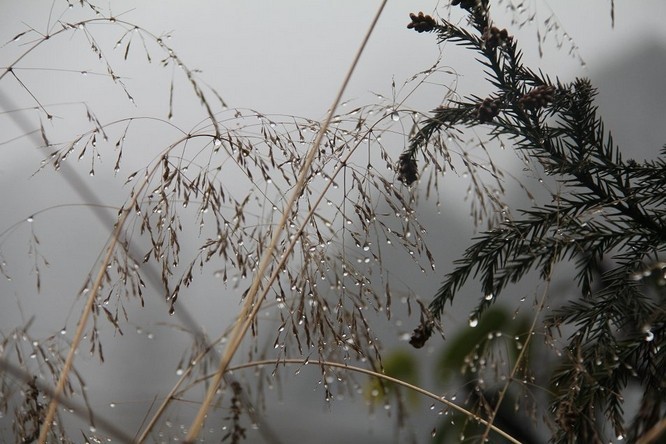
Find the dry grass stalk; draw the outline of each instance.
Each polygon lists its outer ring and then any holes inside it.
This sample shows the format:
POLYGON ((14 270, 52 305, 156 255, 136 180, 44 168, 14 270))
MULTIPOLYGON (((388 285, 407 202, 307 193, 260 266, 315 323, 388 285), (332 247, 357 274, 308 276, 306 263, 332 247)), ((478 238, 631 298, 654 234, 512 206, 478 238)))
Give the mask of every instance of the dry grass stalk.
MULTIPOLYGON (((332 105, 325 121, 318 133, 313 145, 309 149, 297 180, 296 185, 289 199, 282 210, 282 218, 274 230, 270 245, 264 254, 247 295, 242 309, 236 321, 230 340, 220 361, 219 368, 213 379, 200 408, 191 426, 185 439, 186 442, 193 442, 198 435, 222 379, 246 332, 255 319, 267 292, 267 288, 258 299, 256 294, 260 291, 261 282, 269 265, 273 260, 273 254, 288 220, 291 216, 295 202, 302 194, 307 180, 311 174, 310 168, 345 90, 365 47, 388 0, 383 0, 367 32, 332 105)), ((292 252, 288 250, 284 252, 285 258, 292 252)))

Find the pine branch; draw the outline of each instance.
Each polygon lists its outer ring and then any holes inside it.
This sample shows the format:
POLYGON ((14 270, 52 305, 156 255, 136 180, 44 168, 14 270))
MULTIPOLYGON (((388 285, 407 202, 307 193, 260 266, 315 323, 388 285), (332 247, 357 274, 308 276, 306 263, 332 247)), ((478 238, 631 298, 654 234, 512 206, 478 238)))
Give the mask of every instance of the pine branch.
POLYGON ((445 279, 429 306, 430 319, 437 319, 470 277, 479 279, 483 294, 471 316, 475 319, 496 300, 506 286, 521 280, 530 270, 538 270, 542 279, 549 277, 555 263, 573 258, 580 295, 567 302, 545 321, 548 327, 573 326, 576 332, 565 349, 566 358, 552 380, 559 390, 552 407, 558 427, 555 442, 603 442, 605 430, 598 421, 598 412, 605 414, 617 436, 637 437, 654 427, 666 402, 660 383, 656 365, 664 363, 662 350, 665 340, 666 264, 654 261, 666 252, 665 193, 666 181, 666 147, 658 160, 645 162, 625 161, 598 114, 594 101, 596 91, 587 79, 577 79, 567 85, 523 66, 516 41, 505 30, 489 27, 487 2, 452 1, 468 11, 473 33, 446 21, 430 26, 438 34, 440 43, 451 41, 481 54, 479 61, 495 92, 487 98, 473 97, 437 109, 421 124, 400 160, 409 160, 411 175, 398 177, 407 184, 418 178, 417 152, 426 146, 433 135, 454 126, 486 125, 493 137, 508 139, 562 184, 563 193, 553 197, 553 203, 523 211, 521 219, 505 222, 477 237, 445 279), (624 424, 622 392, 631 378, 637 378, 645 389, 642 407, 628 434, 624 424), (607 260, 614 264, 612 270, 603 272, 607 260))

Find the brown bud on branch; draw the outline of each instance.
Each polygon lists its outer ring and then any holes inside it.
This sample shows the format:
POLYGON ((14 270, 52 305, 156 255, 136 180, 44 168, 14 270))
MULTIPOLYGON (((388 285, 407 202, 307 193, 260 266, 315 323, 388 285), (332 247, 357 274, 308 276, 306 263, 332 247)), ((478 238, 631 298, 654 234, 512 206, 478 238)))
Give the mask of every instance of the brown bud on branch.
POLYGON ((418 13, 418 15, 410 12, 410 17, 412 21, 407 26, 408 29, 413 29, 420 33, 424 32, 428 32, 433 30, 437 23, 432 17, 428 15, 424 15, 423 11, 418 13))

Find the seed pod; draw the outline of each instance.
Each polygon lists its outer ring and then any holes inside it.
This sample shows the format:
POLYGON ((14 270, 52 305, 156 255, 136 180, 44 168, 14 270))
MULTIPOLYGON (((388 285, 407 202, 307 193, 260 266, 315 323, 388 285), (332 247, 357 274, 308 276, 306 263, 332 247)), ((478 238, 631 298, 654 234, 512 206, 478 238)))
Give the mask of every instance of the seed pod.
POLYGON ((486 123, 492 121, 499 113, 499 103, 495 100, 490 98, 486 98, 477 108, 477 117, 481 123, 486 123))
POLYGON ((500 46, 504 46, 512 40, 512 38, 508 33, 506 29, 501 30, 494 26, 489 28, 488 27, 484 28, 482 38, 486 47, 492 50, 500 46))
POLYGON ((555 87, 548 85, 542 85, 532 89, 521 97, 518 101, 519 106, 528 109, 536 109, 544 107, 554 100, 555 87))
POLYGON ((418 15, 410 12, 410 17, 412 21, 407 26, 408 29, 413 29, 420 33, 424 32, 428 32, 433 30, 437 23, 432 17, 428 15, 424 15, 423 11, 418 13, 418 15))

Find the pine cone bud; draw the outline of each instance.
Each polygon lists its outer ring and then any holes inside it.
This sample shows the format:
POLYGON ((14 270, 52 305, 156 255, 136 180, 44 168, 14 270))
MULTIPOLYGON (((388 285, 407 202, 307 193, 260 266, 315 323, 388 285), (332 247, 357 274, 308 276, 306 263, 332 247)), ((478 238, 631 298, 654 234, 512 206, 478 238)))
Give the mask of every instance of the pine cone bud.
POLYGON ((470 10, 478 5, 478 0, 452 0, 451 5, 454 6, 460 5, 460 7, 467 10, 470 10))
POLYGON ((409 344, 416 348, 422 348, 428 340, 432 335, 434 327, 434 323, 430 322, 422 322, 412 333, 409 344))
POLYGON ((499 28, 493 26, 489 28, 485 27, 483 33, 482 38, 487 48, 492 50, 499 46, 504 46, 512 40, 512 36, 508 36, 508 31, 505 29, 500 30, 499 28))
POLYGON ((477 112, 477 117, 481 123, 486 123, 492 121, 499 113, 499 103, 495 100, 490 98, 486 98, 478 107, 477 112))
POLYGON ((432 17, 428 15, 424 15, 423 11, 418 13, 418 15, 410 12, 410 17, 412 21, 407 26, 408 29, 413 29, 420 33, 432 31, 436 25, 436 21, 432 17))
POLYGON ((403 152, 400 156, 398 163, 398 180, 402 182, 407 185, 410 185, 418 179, 418 169, 417 162, 409 152, 403 152))
POLYGON ((546 85, 542 85, 532 89, 521 97, 518 101, 519 106, 528 109, 536 109, 544 107, 553 101, 555 90, 555 86, 546 85))

